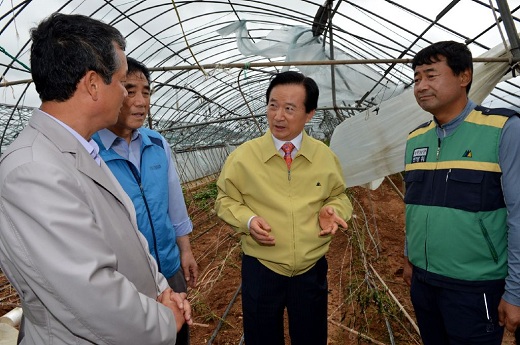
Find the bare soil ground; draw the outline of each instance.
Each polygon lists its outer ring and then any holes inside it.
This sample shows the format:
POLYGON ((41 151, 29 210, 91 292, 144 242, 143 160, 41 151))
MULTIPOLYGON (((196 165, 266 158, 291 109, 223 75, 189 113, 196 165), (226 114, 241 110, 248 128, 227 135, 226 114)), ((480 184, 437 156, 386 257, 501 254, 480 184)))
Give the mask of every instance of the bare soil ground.
MULTIPOLYGON (((375 192, 359 187, 348 189, 354 208, 354 215, 349 224, 349 229, 336 233, 327 256, 329 267, 329 344, 421 344, 419 335, 414 325, 415 320, 406 285, 401 278, 404 234, 404 204, 390 181, 386 180, 375 192)), ((212 344, 216 345, 233 344, 243 344, 240 279, 241 256, 239 238, 229 226, 218 219, 213 212, 214 190, 209 180, 186 189, 188 207, 195 226, 191 239, 194 252, 199 265, 200 274, 198 287, 189 291, 189 298, 193 307, 195 324, 191 329, 191 343, 195 345, 212 344)), ((5 278, 0 273, 0 316, 19 304, 18 297, 5 278)), ((398 189, 402 190, 401 178, 397 175, 390 179, 398 189)), ((506 334, 503 345, 515 344, 510 334, 506 334)), ((286 345, 291 343, 287 334, 286 345)))
MULTIPOLYGON (((333 240, 327 257, 329 265, 329 344, 391 344, 391 338, 398 344, 420 344, 419 336, 413 326, 414 320, 407 287, 401 279, 404 230, 404 203, 390 183, 386 182, 374 192, 363 188, 353 188, 349 190, 354 209, 354 215, 347 230, 337 233, 333 240)), ((199 255, 198 260, 202 273, 198 288, 190 292, 198 323, 202 324, 192 328, 193 344, 240 344, 242 335, 240 293, 233 299, 240 286, 240 254, 239 239, 230 227, 213 217, 211 222, 215 222, 210 236, 193 237, 193 246, 199 255)), ((198 231, 207 226, 196 224, 198 231)), ((291 344, 288 335, 285 343, 291 344)), ((401 185, 397 176, 395 184, 401 185)))

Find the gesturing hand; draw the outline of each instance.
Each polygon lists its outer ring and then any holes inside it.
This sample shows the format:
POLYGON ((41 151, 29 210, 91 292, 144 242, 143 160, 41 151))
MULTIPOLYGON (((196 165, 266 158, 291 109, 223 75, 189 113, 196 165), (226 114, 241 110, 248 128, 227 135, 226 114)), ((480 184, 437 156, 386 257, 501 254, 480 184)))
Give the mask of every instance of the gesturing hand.
POLYGON ((320 209, 319 215, 319 222, 321 230, 319 234, 321 236, 330 235, 328 234, 334 235, 340 225, 344 228, 347 228, 348 226, 345 220, 338 216, 335 212, 334 208, 330 206, 325 206, 320 209))

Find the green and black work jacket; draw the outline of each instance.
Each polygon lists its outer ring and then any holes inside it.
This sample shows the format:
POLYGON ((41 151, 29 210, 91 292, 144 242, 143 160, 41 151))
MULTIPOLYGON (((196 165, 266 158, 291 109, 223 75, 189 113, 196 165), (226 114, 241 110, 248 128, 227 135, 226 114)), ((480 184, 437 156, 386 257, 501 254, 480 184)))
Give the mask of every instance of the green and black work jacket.
POLYGON ((501 133, 509 114, 497 114, 498 109, 489 109, 477 106, 454 131, 441 140, 436 132, 437 124, 432 121, 413 131, 408 137, 405 156, 406 184, 406 233, 408 258, 413 265, 429 272, 456 279, 474 281, 504 279, 507 273, 507 213, 501 186, 501 169, 498 162, 501 133))

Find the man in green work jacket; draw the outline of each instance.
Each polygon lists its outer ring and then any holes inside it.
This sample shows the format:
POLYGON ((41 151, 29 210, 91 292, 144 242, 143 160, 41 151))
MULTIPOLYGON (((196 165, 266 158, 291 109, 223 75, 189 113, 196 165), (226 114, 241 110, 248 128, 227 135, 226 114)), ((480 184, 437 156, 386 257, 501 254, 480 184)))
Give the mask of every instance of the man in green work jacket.
POLYGON ((332 237, 339 227, 345 228, 352 213, 352 206, 345 193, 346 188, 338 158, 326 145, 308 136, 304 130, 305 124, 311 120, 317 107, 319 90, 314 80, 296 72, 291 71, 277 74, 266 91, 268 130, 266 134, 240 146, 228 157, 217 183, 218 189, 216 208, 218 216, 236 229, 242 236, 242 247, 244 254, 242 264, 242 298, 245 340, 248 345, 265 344, 284 345, 283 313, 287 307, 289 321, 289 332, 292 345, 327 344, 327 262, 325 257, 332 237))

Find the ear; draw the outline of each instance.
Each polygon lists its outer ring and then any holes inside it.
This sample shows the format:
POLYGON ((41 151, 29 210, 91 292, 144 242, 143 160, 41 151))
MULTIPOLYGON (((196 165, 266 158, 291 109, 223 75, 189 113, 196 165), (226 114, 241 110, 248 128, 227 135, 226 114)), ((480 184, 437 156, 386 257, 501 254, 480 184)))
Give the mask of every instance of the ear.
POLYGON ((314 116, 316 111, 314 110, 312 110, 308 113, 306 113, 306 123, 310 121, 313 117, 314 116))
POLYGON ((460 77, 461 82, 461 86, 465 88, 472 80, 472 73, 470 69, 467 69, 461 73, 459 77, 460 77))
POLYGON ((94 71, 89 70, 81 80, 80 82, 92 99, 92 100, 97 101, 99 98, 99 91, 100 83, 103 82, 99 75, 94 71))

